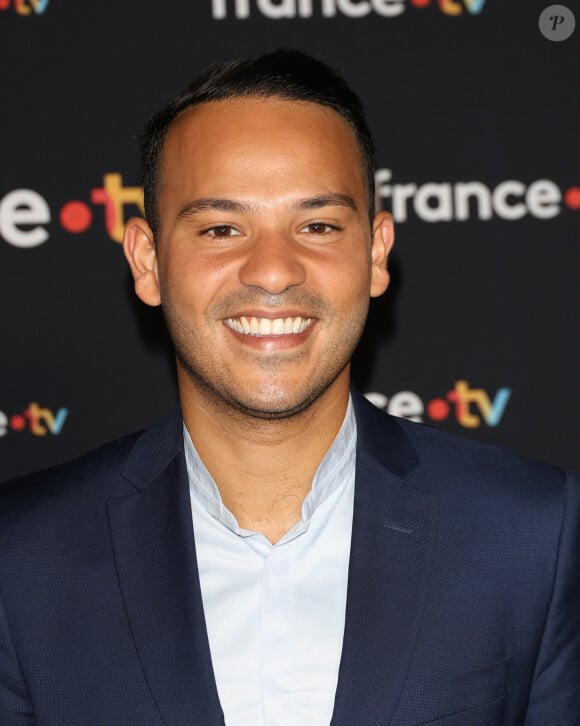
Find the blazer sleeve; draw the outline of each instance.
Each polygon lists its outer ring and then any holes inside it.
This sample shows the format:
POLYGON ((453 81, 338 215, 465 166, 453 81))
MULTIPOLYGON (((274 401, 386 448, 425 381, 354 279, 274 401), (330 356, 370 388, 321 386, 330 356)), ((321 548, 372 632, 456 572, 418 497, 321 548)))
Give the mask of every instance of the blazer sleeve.
POLYGON ((21 672, 3 608, 2 596, 0 592, 0 725, 5 726, 34 726, 35 722, 33 712, 28 693, 28 689, 21 672))
POLYGON ((552 594, 533 679, 525 722, 525 726, 544 726, 551 724, 562 726, 579 726, 580 710, 580 481, 569 474, 565 486, 565 501, 552 594))

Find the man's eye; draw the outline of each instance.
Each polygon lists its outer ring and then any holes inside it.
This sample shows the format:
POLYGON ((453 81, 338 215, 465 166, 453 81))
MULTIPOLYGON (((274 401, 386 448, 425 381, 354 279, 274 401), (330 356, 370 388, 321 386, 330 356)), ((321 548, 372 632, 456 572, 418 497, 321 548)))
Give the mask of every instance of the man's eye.
POLYGON ((224 238, 236 236, 240 234, 237 230, 229 225, 217 225, 204 230, 203 234, 215 238, 224 238))
POLYGON ((318 222, 313 222, 303 228, 305 232, 317 235, 327 234, 338 229, 338 228, 332 225, 326 223, 318 222))

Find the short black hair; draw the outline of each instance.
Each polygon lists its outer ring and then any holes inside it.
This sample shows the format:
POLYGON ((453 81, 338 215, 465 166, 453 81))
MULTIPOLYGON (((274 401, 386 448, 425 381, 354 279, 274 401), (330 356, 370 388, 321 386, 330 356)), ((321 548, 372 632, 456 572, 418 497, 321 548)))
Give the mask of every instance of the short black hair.
POLYGON ((313 102, 331 108, 347 121, 353 132, 360 147, 362 164, 369 195, 369 216, 371 220, 374 213, 374 186, 375 152, 372 136, 366 120, 361 101, 339 74, 324 63, 298 50, 281 49, 255 58, 239 58, 211 67, 189 85, 163 108, 152 115, 147 122, 141 138, 145 215, 155 233, 157 226, 157 194, 159 159, 166 135, 172 122, 186 109, 207 102, 247 97, 268 98, 313 102))

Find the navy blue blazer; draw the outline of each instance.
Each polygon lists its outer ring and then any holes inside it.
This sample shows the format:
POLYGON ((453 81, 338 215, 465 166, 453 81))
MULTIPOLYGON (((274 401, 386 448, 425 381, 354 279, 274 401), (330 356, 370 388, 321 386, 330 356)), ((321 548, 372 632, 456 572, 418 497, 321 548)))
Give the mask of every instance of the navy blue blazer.
MULTIPOLYGON (((574 726, 580 723, 580 592, 579 485, 559 470, 384 414, 354 393, 358 438, 355 503, 344 641, 332 726, 404 726, 432 724, 439 726, 574 726)), ((5 726, 215 726, 224 723, 213 674, 198 577, 180 418, 178 410, 144 432, 113 443, 77 461, 0 488, 0 725, 5 726)))

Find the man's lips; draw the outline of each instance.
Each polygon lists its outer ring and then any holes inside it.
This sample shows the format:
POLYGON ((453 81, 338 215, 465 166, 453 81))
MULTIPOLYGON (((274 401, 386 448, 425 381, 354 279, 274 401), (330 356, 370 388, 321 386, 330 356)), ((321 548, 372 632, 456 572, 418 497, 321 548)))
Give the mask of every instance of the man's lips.
POLYGON ((271 337, 295 335, 303 333, 315 320, 314 318, 298 316, 292 316, 273 318, 253 316, 241 316, 224 319, 225 325, 239 334, 258 337, 271 337))

